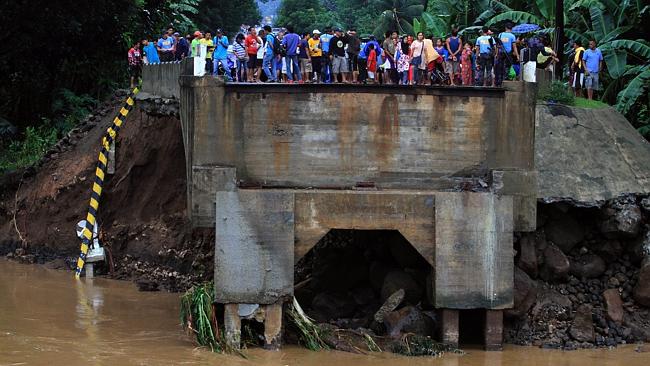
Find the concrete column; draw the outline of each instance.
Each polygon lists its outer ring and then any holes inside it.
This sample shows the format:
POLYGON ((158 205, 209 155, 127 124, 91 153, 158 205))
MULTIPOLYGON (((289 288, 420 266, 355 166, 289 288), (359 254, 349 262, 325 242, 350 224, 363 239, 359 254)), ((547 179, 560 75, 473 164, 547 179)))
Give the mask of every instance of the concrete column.
POLYGON ((264 331, 265 343, 264 348, 268 350, 278 350, 281 344, 282 328, 282 303, 276 303, 274 304, 266 305, 265 308, 264 331))
POLYGON ((503 333, 503 310, 493 310, 487 309, 485 317, 485 351, 502 351, 503 333))
POLYGON ((241 343, 241 320, 239 314, 239 304, 224 304, 224 317, 225 339, 227 344, 234 349, 240 349, 241 343))
POLYGON ((454 348, 458 348, 459 342, 459 311, 456 309, 441 309, 441 338, 442 342, 449 345, 454 348))

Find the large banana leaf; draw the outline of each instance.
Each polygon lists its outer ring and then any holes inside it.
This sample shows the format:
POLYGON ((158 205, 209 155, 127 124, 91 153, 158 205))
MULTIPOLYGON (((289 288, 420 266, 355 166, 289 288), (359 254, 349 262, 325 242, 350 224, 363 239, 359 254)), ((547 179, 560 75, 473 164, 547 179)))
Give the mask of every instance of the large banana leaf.
POLYGON ((509 20, 515 23, 524 23, 543 24, 543 21, 538 17, 530 13, 521 11, 508 11, 497 15, 491 18, 486 24, 488 26, 503 21, 509 20))
POLYGON ((594 35, 597 40, 601 40, 605 38, 614 28, 612 20, 610 15, 605 13, 600 8, 596 7, 589 8, 592 24, 594 35))
POLYGON ((573 40, 577 40, 581 41, 582 45, 586 47, 587 46, 589 41, 589 37, 586 35, 582 33, 578 32, 571 28, 566 28, 564 31, 565 35, 569 38, 573 40))
POLYGON ((584 8, 588 9, 592 7, 597 7, 604 10, 606 7, 602 4, 600 0, 578 0, 569 6, 568 11, 572 12, 579 8, 584 8))
POLYGON ((636 76, 627 86, 627 87, 620 92, 617 97, 616 109, 623 114, 626 114, 635 103, 639 97, 648 91, 648 85, 650 85, 650 68, 646 65, 645 69, 636 76))
POLYGON ((539 11, 543 18, 548 19, 546 20, 551 19, 555 17, 554 10, 555 12, 555 0, 536 0, 536 4, 539 11))
POLYGON ((600 44, 612 41, 619 37, 622 34, 632 29, 632 26, 623 26, 612 30, 601 38, 597 38, 598 43, 600 44))
POLYGON ((603 57, 607 67, 610 76, 615 79, 619 78, 625 71, 627 52, 623 50, 611 49, 603 51, 603 57))
POLYGON ((650 46, 649 46, 638 41, 630 40, 615 40, 610 42, 610 46, 615 49, 626 49, 639 56, 645 59, 650 59, 650 46))
POLYGON ((426 28, 435 36, 442 37, 446 35, 448 31, 447 25, 441 18, 433 16, 426 12, 422 14, 422 18, 426 24, 426 28))

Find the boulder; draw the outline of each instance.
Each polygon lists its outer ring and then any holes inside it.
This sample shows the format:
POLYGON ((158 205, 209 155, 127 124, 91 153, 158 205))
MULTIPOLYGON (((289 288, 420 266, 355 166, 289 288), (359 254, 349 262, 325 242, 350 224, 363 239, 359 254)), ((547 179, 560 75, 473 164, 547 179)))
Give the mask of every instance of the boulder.
POLYGON ((618 289, 609 289, 605 291, 604 290, 603 295, 605 308, 607 312, 607 318, 612 321, 620 324, 623 321, 624 315, 623 303, 619 293, 618 289))
POLYGON ((392 294, 401 289, 405 290, 405 300, 411 304, 417 304, 421 300, 423 293, 422 289, 411 275, 401 270, 392 270, 386 276, 381 291, 381 301, 385 302, 392 294))
POLYGON ((417 308, 413 306, 407 306, 403 308, 389 313, 384 316, 384 323, 388 335, 394 338, 398 338, 400 335, 410 333, 423 336, 431 336, 435 326, 433 319, 425 314, 417 308))
POLYGON ((647 197, 641 200, 641 207, 645 212, 650 213, 650 197, 647 197))
POLYGON ((642 218, 641 209, 634 203, 613 203, 608 209, 602 210, 610 216, 601 224, 600 229, 602 233, 611 238, 620 236, 627 237, 633 237, 637 235, 641 226, 642 218))
POLYGON ((605 262, 602 258, 597 255, 589 253, 578 257, 570 261, 570 273, 579 278, 595 278, 600 276, 606 271, 607 267, 605 262))
POLYGON ((580 342, 593 342, 595 335, 592 316, 592 307, 586 304, 582 304, 576 311, 576 314, 572 325, 570 329, 570 335, 576 340, 580 342))
POLYGON ((630 244, 627 249, 630 254, 631 261, 638 266, 645 257, 650 257, 650 229, 647 228, 646 232, 630 244))
POLYGON ((552 289, 545 289, 538 292, 535 305, 531 311, 531 314, 536 318, 540 318, 543 314, 544 310, 549 308, 554 309, 554 318, 562 318, 567 317, 572 307, 572 303, 568 296, 563 295, 552 289))
POLYGON ((328 321, 332 319, 346 318, 354 316, 356 305, 353 299, 347 296, 341 294, 328 292, 324 292, 316 295, 312 301, 311 307, 314 313, 313 316, 317 321, 328 321))
POLYGON ((633 296, 635 301, 639 304, 650 308, 650 261, 646 260, 644 264, 639 271, 638 281, 633 291, 633 296))
POLYGON ((546 239, 554 244, 558 247, 565 253, 569 253, 574 246, 583 240, 585 235, 583 227, 569 214, 556 210, 551 220, 545 226, 546 239))
POLYGON ((374 315, 374 320, 379 323, 383 323, 385 315, 393 311, 401 304, 403 300, 405 295, 405 290, 401 289, 390 295, 388 299, 384 302, 377 312, 374 315))
POLYGON ((516 265, 533 278, 536 278, 538 274, 538 266, 536 250, 535 243, 535 239, 530 235, 524 235, 520 241, 520 253, 519 258, 516 265))
POLYGON ((505 316, 512 318, 524 318, 536 300, 538 290, 537 287, 537 283, 528 276, 528 274, 518 267, 515 267, 514 280, 514 308, 505 311, 505 316))
POLYGON ((558 282, 565 281, 568 277, 570 266, 570 262, 564 253, 556 245, 549 243, 543 253, 544 263, 541 268, 540 275, 544 280, 551 282, 558 282))
POLYGON ((589 247, 592 251, 598 255, 608 263, 611 263, 615 261, 623 254, 624 249, 619 240, 599 240, 592 243, 589 247))

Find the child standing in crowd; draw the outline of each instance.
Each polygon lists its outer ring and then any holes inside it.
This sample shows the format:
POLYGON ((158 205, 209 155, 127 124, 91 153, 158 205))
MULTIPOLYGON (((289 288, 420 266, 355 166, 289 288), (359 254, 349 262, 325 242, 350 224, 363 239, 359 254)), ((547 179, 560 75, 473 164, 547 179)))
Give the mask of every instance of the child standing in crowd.
POLYGON ((245 39, 245 46, 247 50, 249 58, 248 71, 247 77, 249 83, 254 81, 254 75, 256 67, 257 61, 257 56, 258 48, 262 43, 257 34, 256 28, 252 26, 248 28, 249 33, 245 39))
POLYGON ((406 36, 403 41, 398 43, 397 56, 398 54, 397 64, 397 68, 399 79, 401 85, 408 85, 409 81, 410 55, 409 57, 410 46, 408 42, 406 36))
POLYGON ((437 39, 436 42, 435 50, 440 56, 436 61, 436 69, 449 75, 450 80, 454 79, 451 66, 448 59, 449 54, 447 50, 443 45, 442 39, 437 39))
POLYGON ((462 85, 467 86, 473 85, 472 84, 472 48, 469 43, 465 43, 460 59, 461 59, 461 69, 462 85))
POLYGON ((375 83, 375 77, 377 70, 377 53, 376 53, 374 44, 370 43, 368 46, 369 51, 367 65, 368 75, 368 79, 370 83, 375 83))

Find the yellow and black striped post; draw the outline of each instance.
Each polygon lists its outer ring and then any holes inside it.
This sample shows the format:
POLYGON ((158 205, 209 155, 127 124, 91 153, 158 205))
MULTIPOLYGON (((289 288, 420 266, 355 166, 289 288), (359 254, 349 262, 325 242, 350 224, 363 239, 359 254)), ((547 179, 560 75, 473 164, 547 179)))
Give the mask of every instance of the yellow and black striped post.
POLYGON ((107 166, 108 156, 108 151, 112 142, 113 142, 117 135, 128 114, 135 104, 134 97, 140 90, 136 87, 128 97, 125 103, 102 139, 102 146, 99 155, 95 173, 86 221, 86 225, 82 233, 82 242, 75 272, 75 278, 79 278, 83 269, 88 251, 93 235, 93 229, 95 224, 107 166))

